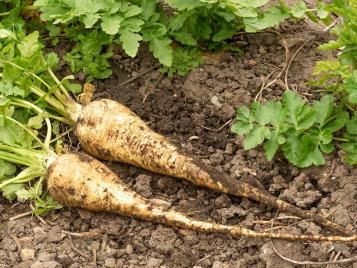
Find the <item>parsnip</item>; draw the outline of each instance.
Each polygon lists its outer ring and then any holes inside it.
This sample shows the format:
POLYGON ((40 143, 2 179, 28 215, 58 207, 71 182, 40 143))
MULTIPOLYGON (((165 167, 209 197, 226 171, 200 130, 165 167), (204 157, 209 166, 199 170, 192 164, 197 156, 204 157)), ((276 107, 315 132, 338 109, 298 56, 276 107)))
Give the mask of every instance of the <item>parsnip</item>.
POLYGON ((301 209, 274 197, 268 193, 254 187, 249 184, 237 181, 191 157, 187 156, 165 138, 152 130, 137 116, 127 107, 117 102, 107 99, 103 99, 98 101, 94 101, 81 108, 83 109, 76 108, 77 114, 73 115, 76 121, 76 132, 81 144, 85 151, 99 159, 122 162, 130 164, 158 173, 188 180, 198 185, 212 189, 216 191, 249 198, 269 205, 283 211, 289 212, 302 218, 310 218, 324 226, 344 234, 348 233, 344 228, 316 214, 301 209))
POLYGON ((205 222, 192 219, 183 214, 170 209, 165 208, 141 196, 128 188, 128 186, 106 166, 94 158, 82 153, 78 154, 65 154, 56 159, 49 167, 48 172, 48 189, 51 195, 59 202, 70 207, 77 207, 99 212, 109 212, 164 224, 204 232, 209 232, 226 233, 236 237, 242 236, 260 238, 272 238, 292 240, 336 241, 350 242, 351 241, 357 241, 357 236, 344 237, 334 236, 327 237, 314 235, 295 235, 280 233, 258 233, 242 227, 205 222))
MULTIPOLYGON (((217 191, 250 198, 304 218, 311 219, 332 230, 347 234, 348 230, 316 214, 300 209, 274 197, 264 191, 257 189, 247 183, 241 183, 214 169, 205 165, 189 156, 185 155, 165 138, 148 128, 144 122, 125 106, 114 101, 108 100, 95 101, 83 106, 73 100, 65 87, 49 67, 47 73, 50 81, 46 82, 28 69, 26 74, 37 80, 44 88, 33 85, 29 87, 30 91, 48 103, 49 107, 47 114, 53 118, 67 124, 76 125, 76 132, 85 150, 97 158, 128 163, 159 173, 185 179, 197 184, 217 191)), ((23 71, 22 67, 12 62, 2 62, 23 71)), ((20 80, 17 85, 22 86, 20 80)))

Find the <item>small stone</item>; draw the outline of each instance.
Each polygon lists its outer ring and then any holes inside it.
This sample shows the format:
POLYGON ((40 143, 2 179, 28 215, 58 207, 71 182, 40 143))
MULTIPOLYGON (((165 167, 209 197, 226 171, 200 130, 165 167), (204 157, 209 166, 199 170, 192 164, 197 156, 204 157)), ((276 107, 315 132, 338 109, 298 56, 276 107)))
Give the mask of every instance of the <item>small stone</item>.
POLYGON ((127 255, 128 254, 129 255, 133 253, 133 246, 130 244, 128 244, 125 249, 127 255))
POLYGON ((63 266, 59 263, 55 261, 50 261, 40 262, 38 261, 31 265, 31 268, 62 268, 63 266))
POLYGON ((163 261, 162 259, 154 258, 149 258, 147 262, 146 268, 147 267, 160 267, 160 266, 163 261))
POLYGON ((81 219, 85 220, 89 220, 93 215, 93 213, 87 210, 81 209, 77 209, 79 215, 81 219))
POLYGON ((31 237, 22 237, 18 239, 19 242, 21 246, 21 248, 23 248, 30 245, 32 241, 33 238, 31 237))
POLYGON ((105 260, 105 267, 110 267, 110 268, 112 267, 116 267, 116 260, 113 258, 109 258, 105 260))
POLYGON ((248 62, 248 66, 249 65, 253 66, 257 64, 258 63, 254 60, 249 60, 248 62))
POLYGON ((51 253, 44 251, 45 252, 40 252, 38 255, 37 260, 42 262, 49 261, 53 260, 56 256, 56 254, 55 253, 51 253))
POLYGON ((266 53, 266 49, 262 46, 260 46, 259 49, 259 53, 263 54, 266 53))
POLYGON ((58 242, 62 240, 64 238, 64 234, 62 234, 61 229, 59 226, 53 226, 55 227, 51 228, 47 235, 47 238, 48 242, 58 242))
POLYGON ((224 267, 222 262, 221 262, 217 260, 213 262, 212 268, 223 268, 224 267))
POLYGON ((223 105, 219 102, 219 100, 217 96, 212 96, 211 101, 211 103, 219 108, 222 108, 223 105))
POLYGON ((33 259, 35 254, 35 250, 30 248, 25 248, 21 250, 20 256, 23 262, 24 261, 25 261, 33 259))

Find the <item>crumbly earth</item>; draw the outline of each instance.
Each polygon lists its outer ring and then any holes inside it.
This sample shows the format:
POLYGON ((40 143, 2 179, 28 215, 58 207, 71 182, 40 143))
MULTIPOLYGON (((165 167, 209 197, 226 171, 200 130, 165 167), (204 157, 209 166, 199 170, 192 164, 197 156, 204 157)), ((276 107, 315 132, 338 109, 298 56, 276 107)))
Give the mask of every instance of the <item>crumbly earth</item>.
MULTIPOLYGON (((236 108, 250 103, 259 91, 263 80, 273 72, 272 77, 276 76, 284 64, 285 51, 276 35, 271 33, 262 34, 237 36, 236 41, 246 42, 243 55, 228 53, 208 57, 206 63, 185 77, 165 78, 161 80, 159 71, 154 71, 125 86, 119 87, 120 83, 152 67, 156 63, 143 47, 138 58, 132 59, 117 54, 113 65, 113 76, 105 81, 96 82, 98 98, 110 98, 122 102, 131 108, 155 130, 165 135, 189 153, 199 157, 209 164, 221 169, 240 180, 245 180, 295 205, 305 209, 316 210, 357 233, 357 172, 343 164, 340 151, 326 158, 326 166, 303 169, 294 168, 278 155, 272 162, 266 161, 261 150, 243 151, 242 140, 230 132, 227 122, 234 118, 236 108)), ((244 238, 238 239, 218 234, 205 234, 171 228, 161 225, 103 213, 94 214, 83 210, 65 209, 43 217, 41 221, 34 216, 27 216, 14 220, 8 219, 30 210, 27 204, 9 204, 0 199, 0 267, 29 267, 33 268, 70 267, 177 267, 213 268, 244 267, 298 267, 283 260, 274 253, 270 241, 244 238)), ((195 218, 231 224, 239 224, 257 230, 269 230, 272 224, 270 220, 275 217, 274 228, 283 232, 297 233, 329 234, 326 230, 310 221, 302 221, 263 205, 252 201, 216 193, 173 178, 155 174, 123 164, 107 163, 110 167, 127 181, 137 192, 188 214, 195 218)), ((289 86, 310 100, 319 96, 306 86, 315 61, 327 56, 314 48, 330 37, 319 29, 305 23, 289 22, 278 30, 288 42, 291 55, 307 39, 314 37, 299 53, 290 67, 288 78, 289 86)), ((334 258, 338 253, 340 259, 357 255, 357 243, 351 244, 274 241, 275 248, 286 257, 299 261, 326 261, 334 258)), ((285 89, 284 83, 276 83, 262 92, 262 100, 278 98, 285 89)), ((357 263, 347 263, 328 267, 357 267, 357 263)))

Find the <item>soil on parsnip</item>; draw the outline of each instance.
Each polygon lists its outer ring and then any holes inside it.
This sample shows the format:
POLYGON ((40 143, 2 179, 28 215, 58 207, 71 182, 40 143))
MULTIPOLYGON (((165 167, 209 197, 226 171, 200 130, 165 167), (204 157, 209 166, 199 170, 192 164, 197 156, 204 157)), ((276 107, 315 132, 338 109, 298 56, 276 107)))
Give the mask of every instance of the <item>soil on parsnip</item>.
MULTIPOLYGON (((284 65, 285 51, 277 34, 262 33, 253 35, 243 35, 236 38, 239 44, 246 42, 242 55, 228 52, 206 59, 206 63, 184 77, 164 78, 155 70, 122 87, 117 85, 157 64, 144 46, 135 60, 119 54, 112 63, 113 75, 108 80, 95 82, 97 89, 95 97, 116 99, 132 109, 156 131, 166 136, 174 143, 180 146, 188 153, 199 157, 209 164, 226 172, 238 180, 245 180, 301 208, 317 211, 352 231, 357 232, 357 171, 343 164, 339 150, 326 158, 326 166, 300 169, 291 166, 279 154, 270 162, 266 160, 261 149, 244 152, 241 139, 230 132, 231 121, 235 116, 237 107, 251 103, 259 91, 262 83, 268 76, 275 77, 284 65)), ((9 221, 13 217, 29 210, 28 204, 10 204, 0 199, 0 267, 29 267, 33 268, 70 267, 203 267, 225 268, 232 267, 298 267, 276 256, 269 240, 232 237, 220 234, 203 234, 105 213, 96 214, 81 210, 66 209, 44 216, 42 223, 38 218, 29 216, 9 221)), ((284 213, 279 213, 274 209, 247 199, 220 194, 194 185, 188 182, 152 173, 124 164, 106 163, 135 190, 146 197, 154 198, 197 219, 241 225, 257 231, 270 230, 271 224, 270 219, 275 217, 274 226, 285 232, 297 234, 308 233, 329 235, 328 231, 313 222, 295 219, 284 213)), ((297 55, 289 69, 288 82, 290 88, 297 91, 309 101, 318 97, 318 93, 306 85, 316 61, 328 56, 315 48, 330 37, 320 29, 303 22, 289 22, 277 29, 287 41, 291 56, 305 40, 314 37, 297 55)), ((326 261, 338 254, 343 259, 357 254, 357 243, 352 244, 274 241, 275 248, 286 257, 299 261, 326 261)), ((262 101, 279 98, 285 90, 284 82, 279 82, 262 91, 262 101)), ((348 263, 329 267, 357 267, 357 263, 348 263)))

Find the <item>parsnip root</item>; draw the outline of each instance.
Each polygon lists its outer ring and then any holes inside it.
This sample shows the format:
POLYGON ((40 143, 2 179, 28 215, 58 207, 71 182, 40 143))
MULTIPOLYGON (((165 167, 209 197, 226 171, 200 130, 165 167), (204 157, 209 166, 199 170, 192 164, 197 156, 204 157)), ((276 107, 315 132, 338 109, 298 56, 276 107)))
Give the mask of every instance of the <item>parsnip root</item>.
POLYGON ((267 192, 258 189, 249 184, 240 182, 229 177, 225 174, 205 165, 200 161, 186 155, 164 137, 150 129, 144 122, 127 107, 117 102, 111 100, 103 99, 98 101, 94 101, 83 107, 79 114, 76 126, 76 132, 81 144, 86 152, 99 159, 122 162, 130 164, 158 173, 188 180, 198 185, 212 189, 216 191, 249 198, 263 203, 306 219, 312 219, 316 222, 332 230, 338 231, 343 234, 350 234, 346 229, 316 214, 301 209, 274 197, 267 192))
POLYGON ((292 240, 336 241, 346 242, 357 241, 357 236, 346 237, 332 236, 328 237, 312 235, 295 235, 279 233, 259 233, 237 226, 224 225, 200 221, 192 219, 183 214, 170 209, 165 208, 141 196, 128 188, 128 186, 106 166, 94 158, 82 153, 78 154, 66 154, 61 156, 52 163, 48 170, 48 189, 51 195, 59 202, 69 207, 77 207, 99 212, 109 212, 173 226, 190 229, 203 232, 209 232, 226 233, 236 237, 242 236, 260 238, 272 238, 292 240))

